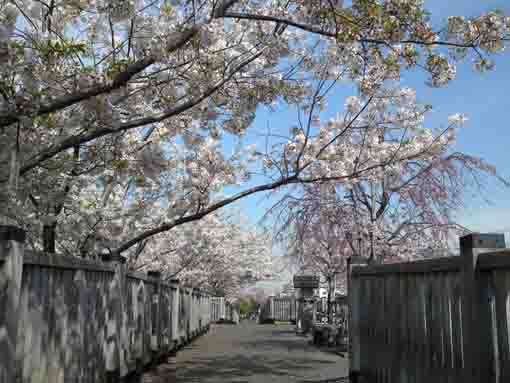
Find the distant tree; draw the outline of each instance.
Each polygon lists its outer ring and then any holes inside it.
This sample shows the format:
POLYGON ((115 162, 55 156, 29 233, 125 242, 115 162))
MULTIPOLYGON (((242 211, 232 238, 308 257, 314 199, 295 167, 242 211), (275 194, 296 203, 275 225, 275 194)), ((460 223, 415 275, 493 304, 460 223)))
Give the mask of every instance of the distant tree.
POLYGON ((266 233, 258 231, 246 223, 241 225, 226 214, 211 214, 194 224, 180 225, 171 235, 165 233, 151 240, 140 253, 129 258, 127 263, 132 270, 159 270, 163 272, 163 278, 167 280, 178 279, 187 284, 202 288, 217 296, 224 296, 230 298, 238 296, 242 288, 255 283, 261 276, 270 271, 272 267, 271 250, 271 237, 266 233), (248 270, 255 277, 248 281, 243 278, 248 270))
MULTIPOLYGON (((399 259, 411 259, 424 255, 424 250, 447 249, 451 236, 466 233, 467 229, 455 222, 454 213, 462 206, 463 196, 470 191, 482 192, 486 177, 493 177, 504 186, 509 187, 508 181, 498 175, 494 167, 475 157, 451 151, 448 139, 441 150, 434 149, 421 155, 413 160, 393 164, 390 171, 382 171, 347 185, 342 182, 319 183, 301 186, 285 196, 276 204, 272 211, 277 218, 277 237, 288 245, 288 251, 298 265, 321 275, 328 287, 328 302, 333 301, 332 293, 335 289, 335 283, 345 281, 346 260, 353 255, 365 257, 368 263, 379 263, 399 259)), ((331 308, 328 306, 328 317, 331 321, 331 308)), ((360 153, 371 148, 360 148, 360 153)))
POLYGON ((240 314, 243 315, 247 315, 255 311, 257 307, 257 303, 254 297, 250 296, 245 296, 247 297, 243 297, 239 298, 239 304, 240 314))

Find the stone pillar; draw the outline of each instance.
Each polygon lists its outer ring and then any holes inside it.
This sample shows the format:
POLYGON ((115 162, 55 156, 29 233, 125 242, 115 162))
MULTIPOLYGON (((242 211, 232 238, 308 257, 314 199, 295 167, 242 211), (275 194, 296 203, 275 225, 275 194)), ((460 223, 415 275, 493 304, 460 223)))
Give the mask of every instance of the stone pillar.
POLYGON ((119 254, 106 253, 100 256, 103 262, 113 267, 115 273, 112 281, 109 287, 109 294, 106 343, 105 346, 105 361, 107 373, 106 382, 116 382, 122 377, 126 376, 129 372, 126 363, 126 356, 125 351, 129 345, 129 340, 127 335, 126 322, 125 296, 126 292, 125 286, 126 280, 126 259, 119 254))
POLYGON ((19 228, 12 226, 0 226, 0 382, 16 382, 16 346, 18 327, 18 312, 21 289, 25 235, 25 231, 19 228))
POLYGON ((461 306, 462 310, 462 324, 463 342, 464 373, 463 383, 481 383, 486 382, 490 372, 490 357, 488 347, 490 343, 490 334, 486 334, 488 323, 481 319, 488 303, 481 293, 481 285, 477 267, 478 255, 484 252, 505 248, 504 234, 487 234, 473 233, 460 238, 460 246, 462 261, 462 281, 463 289, 461 306))

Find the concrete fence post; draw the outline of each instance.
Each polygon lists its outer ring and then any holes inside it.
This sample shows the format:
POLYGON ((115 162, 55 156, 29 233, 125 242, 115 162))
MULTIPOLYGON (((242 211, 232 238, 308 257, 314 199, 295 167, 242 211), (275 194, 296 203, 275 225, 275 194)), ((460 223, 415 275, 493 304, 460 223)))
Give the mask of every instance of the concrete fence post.
POLYGON ((151 299, 151 351, 156 354, 159 352, 160 326, 160 307, 161 275, 161 271, 149 271, 147 276, 155 281, 153 293, 151 299))
POLYGON ((126 362, 125 350, 129 341, 127 338, 127 333, 125 325, 126 315, 125 297, 126 291, 125 287, 126 279, 126 259, 119 254, 106 253, 108 254, 101 254, 101 258, 104 263, 108 264, 114 268, 115 272, 113 279, 109 287, 108 305, 107 332, 105 348, 105 360, 107 375, 106 382, 116 382, 122 377, 128 374, 128 369, 126 362))
POLYGON ((462 260, 462 285, 463 289, 461 306, 463 355, 463 382, 468 383, 482 383, 487 381, 487 375, 490 369, 490 356, 488 350, 490 339, 485 336, 487 323, 482 320, 483 312, 488 309, 482 305, 488 305, 490 302, 483 302, 482 297, 480 279, 477 267, 478 255, 484 252, 497 249, 505 248, 505 240, 503 234, 487 234, 473 233, 460 238, 460 248, 462 260))
POLYGON ((12 226, 0 226, 0 382, 16 382, 16 343, 18 327, 18 311, 21 288, 21 283, 23 263, 25 231, 19 228, 12 226))

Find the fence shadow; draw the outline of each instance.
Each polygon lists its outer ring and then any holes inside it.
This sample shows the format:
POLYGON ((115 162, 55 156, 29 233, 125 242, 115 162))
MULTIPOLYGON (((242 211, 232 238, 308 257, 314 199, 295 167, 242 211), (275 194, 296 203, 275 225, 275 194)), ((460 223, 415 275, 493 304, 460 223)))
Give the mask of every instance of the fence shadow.
MULTIPOLYGON (((248 355, 228 355, 205 358, 195 358, 188 363, 179 363, 179 367, 175 372, 176 383, 187 382, 199 382, 212 380, 225 382, 234 381, 237 383, 249 378, 252 383, 256 377, 262 378, 267 376, 278 377, 285 377, 288 382, 306 382, 299 379, 299 376, 294 374, 297 372, 317 367, 319 365, 336 363, 333 361, 326 361, 321 359, 306 357, 299 357, 290 359, 288 357, 275 358, 273 354, 267 356, 259 355, 248 355)), ((311 383, 316 381, 308 381, 311 383)))

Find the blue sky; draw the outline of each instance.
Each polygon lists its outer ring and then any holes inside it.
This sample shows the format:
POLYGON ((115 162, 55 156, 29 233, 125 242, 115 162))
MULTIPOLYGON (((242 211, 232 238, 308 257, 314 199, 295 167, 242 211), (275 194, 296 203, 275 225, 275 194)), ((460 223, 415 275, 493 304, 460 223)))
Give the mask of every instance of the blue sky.
MULTIPOLYGON (((496 58, 496 68, 491 72, 481 74, 474 72, 469 60, 458 65, 457 78, 447 88, 439 89, 428 88, 424 83, 426 79, 425 74, 404 72, 403 83, 416 89, 419 100, 433 104, 434 109, 425 123, 429 126, 445 126, 448 114, 465 113, 469 118, 468 124, 459 131, 456 149, 465 153, 478 156, 497 167, 498 172, 506 178, 510 179, 510 89, 510 51, 496 58)), ((490 182, 487 186, 483 197, 478 195, 466 195, 465 207, 457 213, 457 221, 474 231, 489 232, 507 232, 507 242, 510 242, 510 190, 505 190, 494 182, 490 182), (485 198, 491 201, 486 203, 485 198)), ((453 15, 473 16, 498 7, 510 15, 510 0, 427 0, 426 7, 432 13, 433 23, 445 21, 448 16, 453 15)), ((258 111, 254 126, 256 131, 264 131, 268 125, 274 130, 285 133, 296 121, 296 112, 285 108, 280 108, 277 112, 271 113, 262 109, 258 111)), ((254 222, 260 219, 272 201, 261 195, 256 195, 241 201, 238 205, 243 215, 248 216, 254 222)), ((329 106, 325 116, 333 116, 342 110, 345 97, 356 93, 348 83, 330 97, 329 106)))

